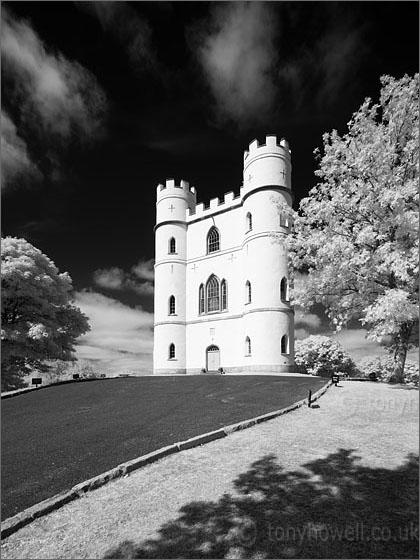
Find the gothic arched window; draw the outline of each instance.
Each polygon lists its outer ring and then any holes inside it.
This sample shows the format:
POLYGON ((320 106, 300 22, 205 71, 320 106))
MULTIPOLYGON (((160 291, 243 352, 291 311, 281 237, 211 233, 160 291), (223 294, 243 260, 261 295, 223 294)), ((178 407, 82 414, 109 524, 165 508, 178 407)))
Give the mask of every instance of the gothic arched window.
POLYGON ((280 226, 284 227, 288 227, 289 223, 287 216, 286 216, 281 213, 280 214, 280 226))
POLYGON ((288 285, 287 280, 284 276, 280 284, 280 297, 282 301, 288 301, 288 285))
POLYGON ((251 303, 252 299, 252 295, 251 284, 248 280, 245 285, 245 302, 247 303, 251 303))
POLYGON ((207 237, 207 252, 209 253, 213 252, 221 250, 220 249, 220 236, 219 232, 216 227, 213 226, 210 230, 207 237))
POLYGON ((223 279, 221 283, 221 308, 222 310, 226 310, 227 308, 227 284, 226 280, 223 279))
POLYGON ((176 252, 176 242, 174 237, 171 237, 169 241, 169 253, 171 254, 175 254, 176 252))
POLYGON ((173 343, 171 343, 169 347, 169 359, 175 359, 175 344, 173 343))
POLYGON ((249 211, 246 216, 246 227, 247 231, 253 230, 252 229, 252 215, 249 211))
POLYGON ((249 337, 247 336, 245 340, 245 355, 251 355, 251 341, 249 337))
POLYGON ((218 311, 220 310, 220 295, 219 282, 216 276, 212 275, 209 279, 207 283, 206 289, 207 293, 207 312, 218 311))
POLYGON ((169 299, 169 315, 174 315, 175 313, 175 296, 171 295, 169 299))
POLYGON ((286 354, 289 352, 288 343, 288 337, 287 335, 283 335, 281 339, 281 352, 282 354, 286 354))
POLYGON ((202 283, 199 288, 199 314, 203 314, 205 311, 205 298, 204 287, 202 283))

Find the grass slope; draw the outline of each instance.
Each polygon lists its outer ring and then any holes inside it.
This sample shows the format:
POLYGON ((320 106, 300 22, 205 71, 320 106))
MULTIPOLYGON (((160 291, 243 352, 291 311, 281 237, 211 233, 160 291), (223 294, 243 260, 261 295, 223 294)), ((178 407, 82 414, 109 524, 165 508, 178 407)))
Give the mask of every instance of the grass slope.
POLYGON ((78 483, 126 461, 164 446, 217 428, 284 407, 307 396, 309 389, 315 391, 325 384, 325 379, 298 377, 261 376, 193 376, 187 377, 150 377, 110 380, 50 387, 2 401, 2 519, 7 518, 30 506, 69 488, 78 483))
POLYGON ((193 449, 172 455, 132 473, 126 478, 119 478, 39 519, 3 540, 0 555, 5 559, 46 558, 54 559, 107 558, 255 558, 418 558, 418 390, 378 383, 344 382, 328 391, 313 408, 303 407, 291 413, 193 449))

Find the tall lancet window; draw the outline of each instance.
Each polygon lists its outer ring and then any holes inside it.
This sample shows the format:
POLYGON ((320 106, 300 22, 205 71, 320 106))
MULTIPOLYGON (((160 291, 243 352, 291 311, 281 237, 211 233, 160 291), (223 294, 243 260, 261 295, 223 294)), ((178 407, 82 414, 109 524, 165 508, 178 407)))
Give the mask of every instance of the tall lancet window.
POLYGON ((251 284, 248 280, 245 285, 245 303, 251 303, 252 299, 252 295, 251 284))
POLYGON ((218 311, 220 310, 220 298, 219 281, 213 274, 209 279, 207 283, 207 312, 218 311))
POLYGON ((219 232, 216 227, 213 226, 209 231, 207 238, 207 252, 210 253, 221 250, 220 249, 220 236, 219 232))
POLYGON ((222 310, 226 310, 227 308, 227 284, 226 280, 223 279, 221 283, 221 308, 222 310))
POLYGON ((176 252, 176 241, 174 237, 171 237, 169 241, 169 253, 171 254, 175 254, 176 252))
POLYGON ((284 214, 280 213, 280 226, 284 227, 288 227, 289 226, 289 222, 288 218, 284 214))
POLYGON ((199 288, 199 314, 201 314, 205 313, 205 296, 204 287, 202 283, 199 288))
POLYGON ((249 211, 246 216, 246 230, 248 231, 252 230, 252 215, 249 211))
POLYGON ((175 313, 175 296, 171 295, 169 299, 169 315, 174 315, 175 313))
POLYGON ((175 344, 173 343, 171 343, 169 347, 169 359, 175 359, 175 344))
POLYGON ((287 335, 283 335, 281 339, 281 353, 284 354, 288 354, 289 352, 289 344, 288 337, 287 335))
POLYGON ((280 284, 280 296, 281 300, 285 302, 288 301, 288 285, 287 280, 284 276, 280 284))
POLYGON ((249 337, 247 336, 245 340, 245 355, 249 356, 250 354, 251 356, 251 341, 249 337))

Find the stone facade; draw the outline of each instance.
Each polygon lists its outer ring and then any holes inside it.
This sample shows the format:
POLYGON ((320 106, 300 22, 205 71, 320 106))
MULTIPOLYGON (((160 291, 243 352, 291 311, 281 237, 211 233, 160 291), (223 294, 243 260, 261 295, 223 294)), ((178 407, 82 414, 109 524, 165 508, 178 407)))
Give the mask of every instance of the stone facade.
POLYGON ((255 139, 244 154, 244 180, 238 196, 231 192, 225 194, 223 202, 212 198, 208 207, 196 203, 196 190, 183 180, 177 186, 172 179, 157 187, 157 214, 155 230, 156 249, 155 274, 154 374, 200 373, 204 370, 216 372, 220 366, 228 373, 253 372, 285 372, 294 370, 294 312, 289 300, 288 256, 282 241, 289 231, 288 222, 279 211, 279 202, 291 206, 291 158, 288 143, 283 139, 278 143, 276 136, 267 136, 265 144, 260 144, 255 139))

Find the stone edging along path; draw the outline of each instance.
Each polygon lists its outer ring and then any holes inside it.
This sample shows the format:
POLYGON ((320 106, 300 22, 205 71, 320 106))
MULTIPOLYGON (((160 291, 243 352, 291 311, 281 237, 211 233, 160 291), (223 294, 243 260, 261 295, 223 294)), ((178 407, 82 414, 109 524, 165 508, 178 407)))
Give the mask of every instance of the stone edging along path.
MULTIPOLYGON (((84 494, 101 486, 112 480, 126 475, 138 469, 155 462, 164 457, 188 449, 196 447, 227 436, 234 432, 251 427, 259 423, 267 421, 297 409, 309 402, 307 397, 285 408, 227 426, 157 450, 121 464, 114 468, 74 486, 68 491, 56 495, 30 507, 3 521, 1 525, 1 539, 7 537, 35 519, 43 516, 78 498, 84 494)), ((333 384, 330 380, 326 385, 311 396, 311 404, 319 399, 328 389, 333 384)))

